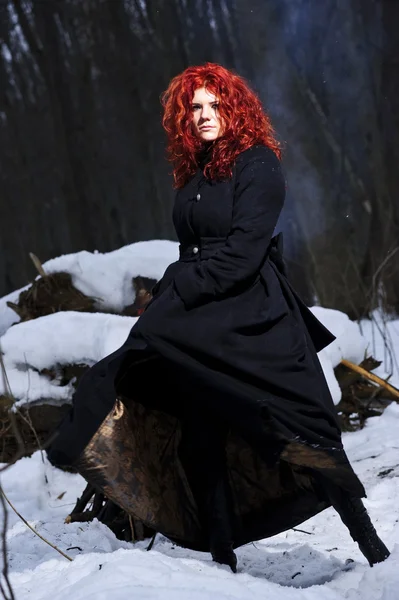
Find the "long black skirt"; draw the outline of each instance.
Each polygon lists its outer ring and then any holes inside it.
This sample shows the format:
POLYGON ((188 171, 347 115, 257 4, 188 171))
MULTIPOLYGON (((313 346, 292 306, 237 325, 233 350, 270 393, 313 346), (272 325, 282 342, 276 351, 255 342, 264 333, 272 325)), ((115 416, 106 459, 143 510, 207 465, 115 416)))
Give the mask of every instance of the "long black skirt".
MULTIPOLYGON (((222 476, 227 494, 228 519, 234 547, 271 536, 298 525, 331 505, 319 485, 323 476, 356 496, 365 496, 364 488, 354 473, 342 448, 330 449, 308 444, 284 431, 266 409, 260 418, 240 417, 239 411, 228 412, 229 394, 225 389, 218 389, 147 346, 145 350, 128 352, 119 366, 115 379, 115 404, 72 465, 86 479, 127 512, 181 546, 196 550, 209 551, 209 533, 201 508, 201 496, 222 476), (216 405, 224 407, 222 412, 216 413, 210 408, 216 405)), ((57 438, 48 451, 50 460, 57 465, 57 438)))

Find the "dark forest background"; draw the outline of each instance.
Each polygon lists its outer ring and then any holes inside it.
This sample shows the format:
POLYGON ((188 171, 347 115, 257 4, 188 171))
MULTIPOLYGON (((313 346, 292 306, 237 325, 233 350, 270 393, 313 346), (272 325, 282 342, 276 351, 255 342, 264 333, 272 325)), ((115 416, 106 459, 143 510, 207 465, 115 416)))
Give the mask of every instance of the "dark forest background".
POLYGON ((284 146, 283 164, 288 186, 287 202, 278 228, 284 230, 285 250, 291 279, 309 305, 317 304, 346 311, 353 319, 364 315, 380 304, 388 311, 399 313, 399 0, 153 0, 0 0, 0 297, 31 281, 37 275, 28 253, 33 251, 42 261, 77 250, 108 251, 136 241, 158 238, 176 239, 170 216, 174 197, 169 164, 165 161, 165 139, 161 124, 160 96, 172 77, 191 64, 215 61, 243 75, 259 94, 284 146))

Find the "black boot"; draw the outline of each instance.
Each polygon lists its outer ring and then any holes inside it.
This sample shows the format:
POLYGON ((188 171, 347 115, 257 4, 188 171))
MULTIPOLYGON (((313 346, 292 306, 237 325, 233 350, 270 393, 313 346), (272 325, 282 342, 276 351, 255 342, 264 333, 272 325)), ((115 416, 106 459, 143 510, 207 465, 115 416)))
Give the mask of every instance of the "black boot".
POLYGON ((373 525, 365 507, 361 499, 352 497, 348 495, 342 502, 339 507, 339 513, 342 520, 348 528, 351 536, 358 544, 359 548, 368 561, 370 566, 376 563, 383 562, 390 554, 387 548, 378 535, 373 525))
POLYGON ((361 499, 351 496, 348 492, 329 482, 325 487, 330 501, 333 506, 340 516, 344 524, 346 525, 353 540, 357 542, 360 550, 368 561, 371 567, 375 564, 383 561, 391 554, 378 535, 373 525, 366 509, 361 499))
POLYGON ((237 559, 236 555, 233 550, 233 544, 219 544, 212 548, 211 546, 211 553, 213 560, 218 563, 228 565, 231 569, 233 573, 237 573, 237 559))

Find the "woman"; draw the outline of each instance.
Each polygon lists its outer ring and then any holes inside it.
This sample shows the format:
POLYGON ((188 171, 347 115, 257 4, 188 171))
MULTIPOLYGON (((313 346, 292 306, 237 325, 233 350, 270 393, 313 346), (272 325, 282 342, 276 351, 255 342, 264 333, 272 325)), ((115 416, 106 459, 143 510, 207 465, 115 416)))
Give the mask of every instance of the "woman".
POLYGON ((285 184, 280 165, 280 149, 269 119, 256 95, 242 78, 218 65, 209 63, 187 69, 172 80, 162 99, 164 108, 163 124, 166 131, 177 193, 172 217, 179 241, 180 259, 169 266, 155 288, 153 297, 121 348, 92 367, 81 379, 70 415, 57 431, 47 452, 53 465, 72 466, 129 513, 184 547, 211 552, 214 560, 236 569, 235 547, 293 527, 332 505, 338 512, 371 566, 390 555, 375 530, 360 499, 366 495, 344 452, 336 412, 316 353, 335 339, 298 297, 285 276, 280 236, 272 237, 284 201, 285 184))

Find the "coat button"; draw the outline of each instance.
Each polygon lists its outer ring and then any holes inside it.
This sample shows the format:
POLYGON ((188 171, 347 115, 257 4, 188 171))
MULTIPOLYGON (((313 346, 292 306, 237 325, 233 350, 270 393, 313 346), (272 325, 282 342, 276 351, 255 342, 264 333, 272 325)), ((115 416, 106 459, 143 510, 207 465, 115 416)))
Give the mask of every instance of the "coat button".
POLYGON ((198 193, 196 197, 196 200, 199 201, 201 197, 200 193, 198 193))
POLYGON ((197 254, 199 250, 198 246, 194 246, 192 250, 193 255, 194 254, 197 254))

